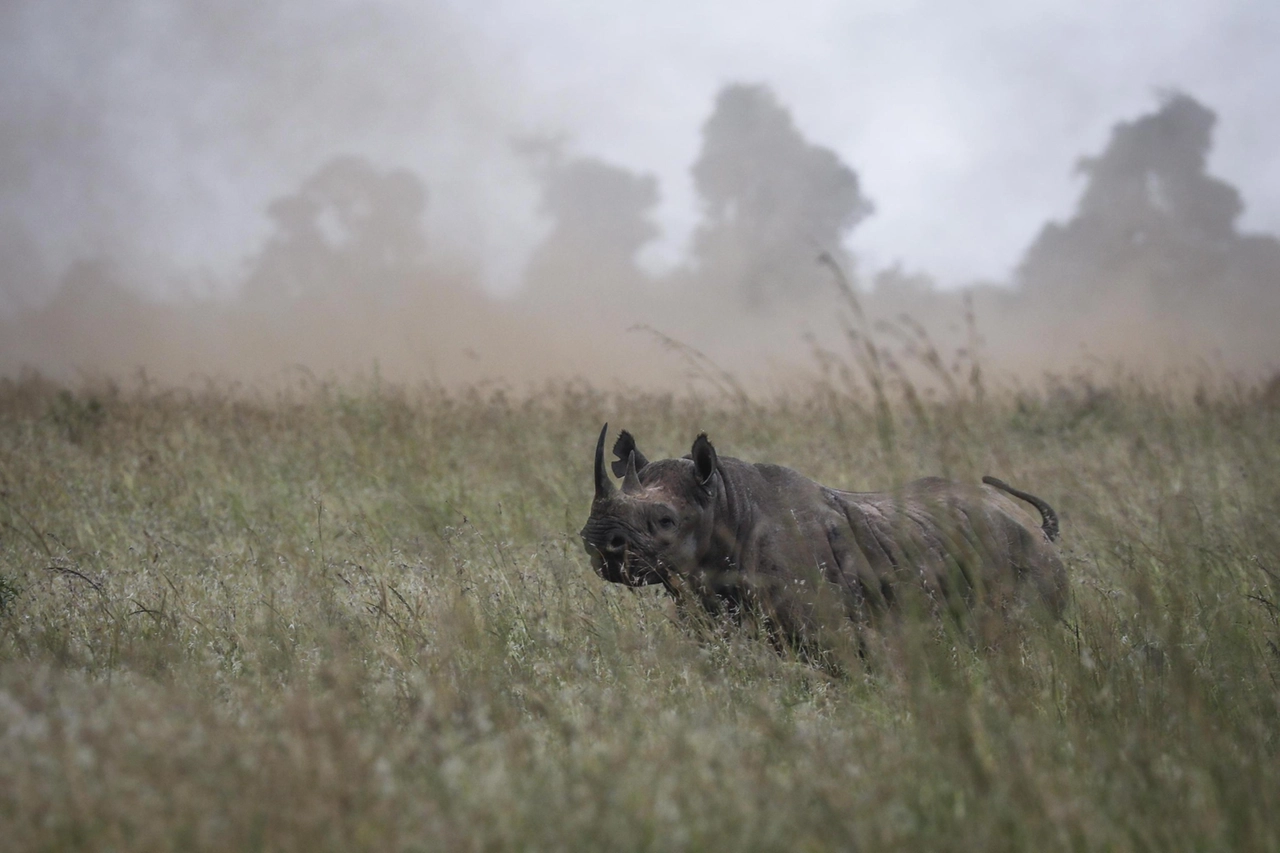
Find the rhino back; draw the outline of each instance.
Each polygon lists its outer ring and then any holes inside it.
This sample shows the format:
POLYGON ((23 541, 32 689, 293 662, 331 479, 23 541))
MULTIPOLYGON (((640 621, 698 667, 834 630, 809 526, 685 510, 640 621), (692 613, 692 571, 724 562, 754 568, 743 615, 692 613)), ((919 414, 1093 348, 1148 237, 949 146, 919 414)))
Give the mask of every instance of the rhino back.
POLYGON ((861 493, 831 490, 832 500, 843 509, 853 540, 835 551, 845 573, 855 576, 863 587, 878 582, 880 591, 871 590, 871 604, 891 604, 895 590, 903 581, 922 585, 931 594, 950 600, 958 597, 970 603, 977 595, 999 594, 1030 585, 1055 616, 1060 614, 1066 599, 1066 568, 1034 518, 1018 503, 997 489, 934 478, 913 481, 895 492, 861 493))
POLYGON ((919 479, 891 492, 854 492, 828 488, 787 467, 720 457, 725 500, 718 523, 725 536, 725 549, 714 556, 721 566, 727 558, 757 589, 768 589, 775 599, 786 597, 796 582, 812 579, 837 592, 848 614, 860 618, 891 608, 907 587, 924 590, 931 599, 955 606, 972 604, 977 597, 1031 585, 1056 616, 1065 604, 1066 570, 1036 521, 1021 504, 995 488, 934 478, 919 479))

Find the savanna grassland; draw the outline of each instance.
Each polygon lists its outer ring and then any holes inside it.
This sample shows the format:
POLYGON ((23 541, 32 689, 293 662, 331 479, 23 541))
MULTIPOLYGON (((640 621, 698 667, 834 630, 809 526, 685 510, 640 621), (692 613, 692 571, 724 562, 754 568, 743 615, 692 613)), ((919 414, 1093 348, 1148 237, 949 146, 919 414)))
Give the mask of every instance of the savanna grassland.
POLYGON ((885 389, 881 401, 828 380, 775 397, 624 394, 560 384, 531 395, 301 382, 281 392, 100 386, 67 391, 31 377, 0 387, 0 845, 6 850, 903 850, 1280 850, 1280 398, 1229 381, 1148 381, 1118 376, 998 389, 967 386, 932 395, 885 389), (683 454, 700 429, 728 456, 788 464, 823 482, 851 489, 884 489, 915 475, 998 476, 1042 495, 1060 511, 1072 596, 1064 622, 1034 626, 989 650, 926 624, 900 634, 893 656, 810 666, 746 628, 687 625, 657 590, 608 587, 592 574, 577 537, 592 495, 591 456, 601 421, 634 431, 651 457, 683 454))

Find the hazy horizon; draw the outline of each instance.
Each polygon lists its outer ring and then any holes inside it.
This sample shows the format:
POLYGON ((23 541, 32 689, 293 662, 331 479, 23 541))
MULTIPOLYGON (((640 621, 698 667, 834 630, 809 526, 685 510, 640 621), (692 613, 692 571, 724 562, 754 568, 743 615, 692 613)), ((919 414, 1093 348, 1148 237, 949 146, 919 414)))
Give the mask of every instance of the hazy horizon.
MULTIPOLYGON (((248 346, 241 320, 147 314, 149 302, 233 296, 262 328, 248 337, 304 339, 327 362, 369 364, 391 323, 406 357, 468 365, 494 335, 520 338, 529 353, 550 347, 582 362, 638 321, 685 333, 691 345, 745 338, 805 354, 801 337, 827 318, 806 305, 830 274, 812 262, 820 251, 834 251, 865 289, 881 283, 883 309, 955 326, 957 298, 940 296, 974 284, 1016 285, 1040 294, 1015 309, 993 295, 979 318, 996 342, 1044 337, 1021 328, 1033 303, 1102 294, 1100 317, 1127 316, 1107 350, 1140 351, 1129 340, 1192 337, 1209 353, 1233 346, 1238 317, 1263 328, 1273 315, 1273 236, 1280 234, 1280 123, 1265 106, 1280 78, 1280 7, 1251 3, 985 5, 964 11, 933 4, 817 4, 784 13, 764 4, 660 3, 641 10, 496 0, 485 3, 274 3, 269 9, 237 0, 214 7, 159 7, 129 0, 86 9, 68 2, 17 1, 0 10, 0 319, 54 307, 30 340, 0 341, 8 365, 172 360, 185 341, 138 328, 182 326, 205 343, 179 355, 197 366, 259 351, 269 361, 293 356, 248 346), (1171 254, 1059 269, 1078 250, 1110 252, 1096 230, 1132 228, 1106 218, 1129 178, 1088 176, 1077 167, 1113 144, 1120 127, 1155 116, 1176 92, 1209 110, 1205 144, 1188 141, 1175 169, 1189 194, 1220 185, 1230 198, 1212 226, 1229 241, 1173 235, 1171 254), (743 329, 685 328, 672 293, 697 292, 724 320, 767 310, 788 321, 774 327, 751 319, 743 329), (280 302, 286 279, 312 300, 310 329, 280 302), (1196 287, 1231 290, 1191 306, 1178 293, 1196 287), (410 301, 366 300, 374 279, 410 301), (565 330, 597 317, 597 328, 578 343, 565 330), (386 204, 370 222, 335 221, 386 204), (739 143, 736 129, 754 121, 753 141, 739 143)), ((1226 361, 1273 370, 1279 355, 1260 329, 1226 361)), ((1075 352, 1097 319, 1086 315, 1057 336, 1060 353, 1075 352)), ((493 362, 490 373, 531 359, 513 354, 493 362)))

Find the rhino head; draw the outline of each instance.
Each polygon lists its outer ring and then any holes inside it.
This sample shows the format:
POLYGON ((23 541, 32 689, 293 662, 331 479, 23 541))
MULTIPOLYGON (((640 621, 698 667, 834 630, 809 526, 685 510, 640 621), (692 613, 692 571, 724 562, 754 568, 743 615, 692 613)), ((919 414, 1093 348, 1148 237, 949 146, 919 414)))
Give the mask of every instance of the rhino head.
POLYGON ((674 594, 682 578, 694 571, 711 537, 709 509, 717 492, 718 455, 704 433, 694 441, 689 458, 648 461, 629 432, 623 431, 614 446, 613 475, 622 479, 621 489, 615 487, 605 467, 604 450, 608 427, 606 423, 597 442, 594 465, 595 492, 589 517, 580 534, 595 571, 603 580, 635 587, 661 583, 674 594))

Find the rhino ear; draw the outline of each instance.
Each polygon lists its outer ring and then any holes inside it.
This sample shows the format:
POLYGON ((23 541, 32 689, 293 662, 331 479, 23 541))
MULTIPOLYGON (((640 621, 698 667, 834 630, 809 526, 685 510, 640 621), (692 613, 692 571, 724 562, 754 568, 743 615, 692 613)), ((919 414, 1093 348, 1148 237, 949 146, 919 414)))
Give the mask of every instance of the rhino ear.
POLYGON ((693 443, 691 457, 695 466, 695 473, 699 484, 709 488, 711 479, 718 467, 718 460, 716 452, 705 433, 701 433, 693 443))
POLYGON ((648 464, 648 460, 638 449, 634 438, 629 432, 624 430, 619 436, 613 448, 613 452, 617 459, 611 465, 614 476, 620 478, 624 477, 627 469, 628 459, 632 453, 635 457, 635 468, 638 474, 648 464))

